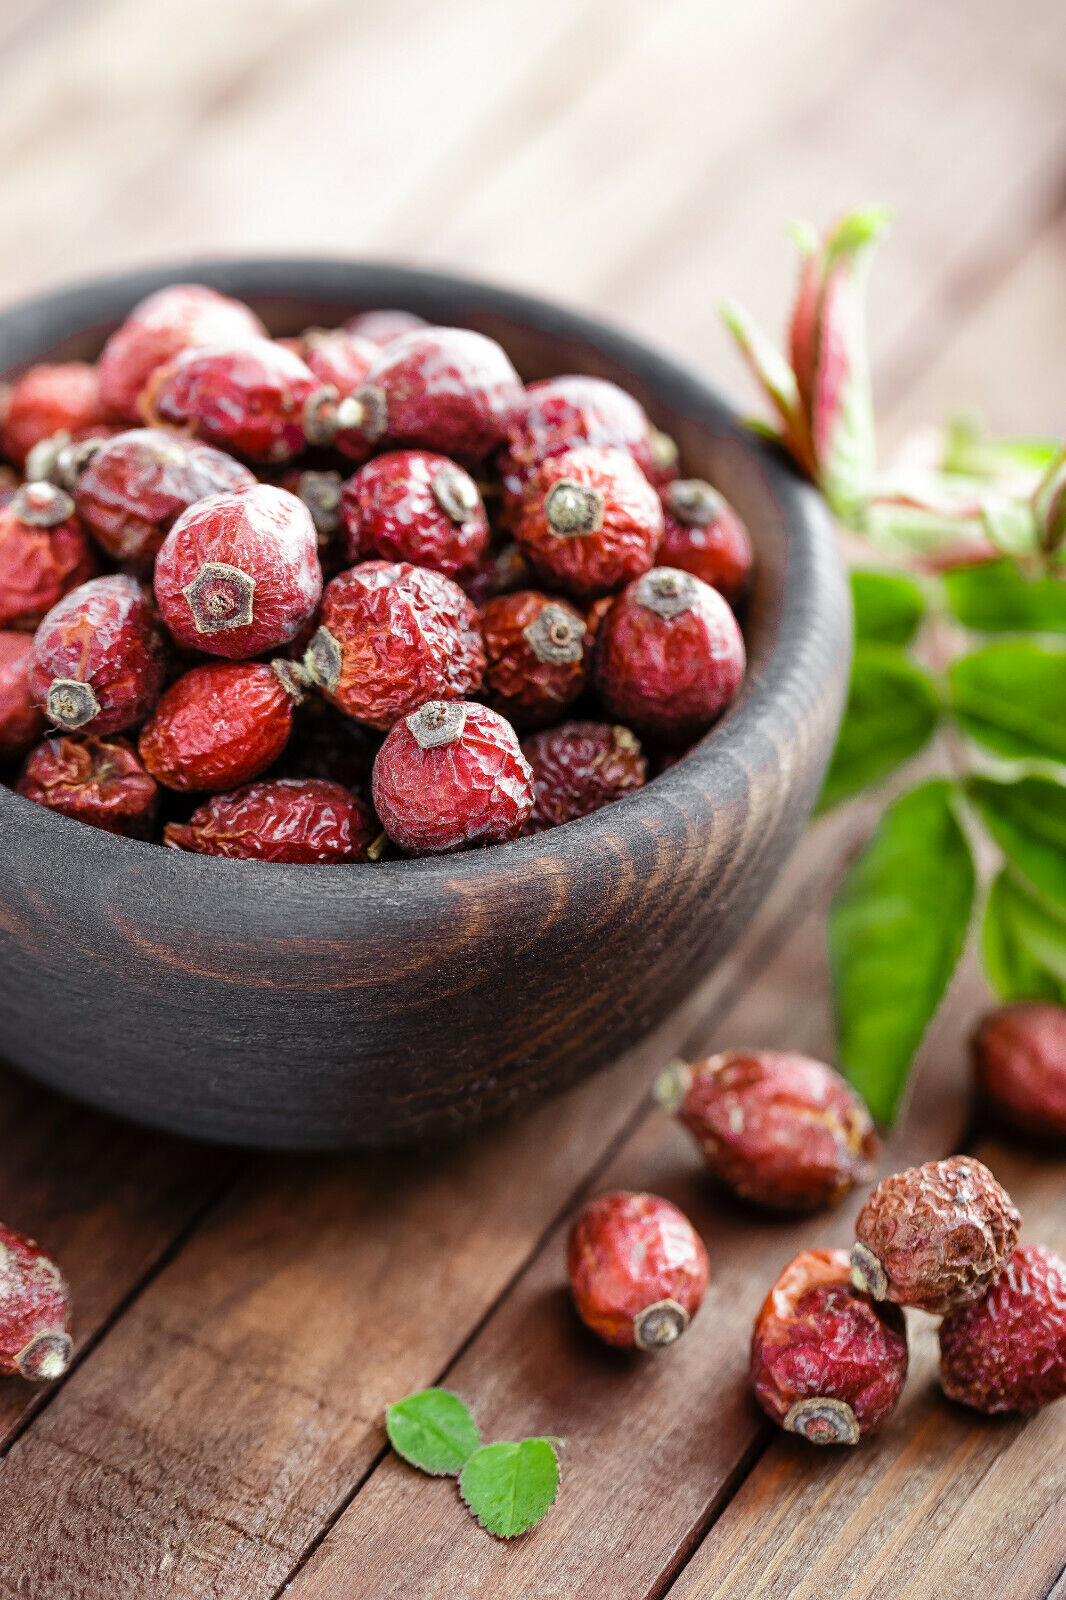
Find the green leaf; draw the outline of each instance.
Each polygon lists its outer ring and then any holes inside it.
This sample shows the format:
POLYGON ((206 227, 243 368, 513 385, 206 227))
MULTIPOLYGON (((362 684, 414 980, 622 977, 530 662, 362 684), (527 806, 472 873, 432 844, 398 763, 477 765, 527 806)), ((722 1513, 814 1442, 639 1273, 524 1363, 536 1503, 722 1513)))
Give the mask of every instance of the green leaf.
POLYGON ((1026 577, 1012 561, 1003 560, 976 566, 957 568, 944 574, 943 581, 951 611, 963 625, 976 631, 1066 633, 1066 580, 1054 577, 1026 577))
POLYGON ((949 671, 952 704, 961 726, 972 738, 1002 756, 1015 759, 1040 758, 1066 763, 1066 650, 1053 650, 1025 641, 995 643, 955 661, 949 671))
POLYGON ((478 1450, 464 1466, 459 1483, 460 1494, 471 1512, 488 1531, 502 1538, 510 1538, 527 1531, 540 1521, 555 1500, 559 1483, 559 1465, 552 1441, 542 1438, 531 1438, 518 1443, 495 1443, 478 1450))
POLYGON ((977 419, 962 414, 952 419, 948 426, 942 465, 943 472, 994 480, 1029 480, 1045 472, 1058 454, 1059 445, 1051 439, 1028 438, 994 439, 985 434, 977 419))
MULTIPOLYGON (((721 304, 720 313, 727 328, 736 342, 740 351, 781 419, 785 443, 792 449, 798 437, 805 433, 799 393, 795 377, 785 357, 742 307, 732 301, 721 304)), ((811 461, 800 459, 804 470, 811 471, 811 461)))
POLYGON ((867 570, 853 570, 850 579, 855 616, 855 631, 857 641, 904 646, 911 641, 925 613, 925 597, 920 585, 910 578, 896 573, 867 570))
POLYGON ((932 680, 892 645, 859 644, 853 659, 848 702, 836 747, 819 802, 822 811, 882 779, 923 747, 936 727, 940 708, 936 687, 932 680))
POLYGON ((478 1427, 465 1404, 452 1392, 439 1388, 431 1388, 411 1395, 387 1408, 386 1429, 392 1447, 411 1464, 432 1475, 457 1475, 478 1446, 480 1439, 478 1427))
POLYGON ((989 831, 1016 870, 1039 896, 1066 911, 1066 787, 1051 777, 1028 776, 1014 782, 1000 782, 982 776, 971 779, 966 789, 989 831))
POLYGON ((1066 1005, 1066 924, 1043 906, 1020 885, 1007 868, 993 882, 986 906, 982 930, 982 954, 986 972, 993 987, 1003 999, 1047 999, 1066 1005))
POLYGON ((1032 506, 1027 500, 987 490, 982 503, 982 520, 984 528, 992 544, 1005 555, 1016 558, 1022 558, 1038 553, 1041 548, 1041 533, 1032 506))
POLYGON ((887 810, 869 846, 850 871, 833 902, 829 923, 829 951, 836 1011, 840 1061, 847 1077, 865 1098, 878 1121, 891 1123, 900 1107, 912 1059, 948 985, 968 934, 976 877, 969 844, 956 816, 954 787, 946 780, 933 780, 903 795, 887 810))

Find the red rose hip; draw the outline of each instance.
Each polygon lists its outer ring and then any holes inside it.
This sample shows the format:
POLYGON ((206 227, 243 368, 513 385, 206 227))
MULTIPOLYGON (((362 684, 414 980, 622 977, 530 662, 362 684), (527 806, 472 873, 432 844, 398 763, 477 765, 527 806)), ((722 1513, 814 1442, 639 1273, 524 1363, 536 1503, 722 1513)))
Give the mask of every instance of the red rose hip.
POLYGON ((45 718, 36 700, 30 681, 33 646, 32 637, 24 633, 0 631, 0 762, 22 756, 45 731, 45 718))
POLYGON ((548 579, 580 598, 591 599, 617 588, 650 569, 662 538, 663 516, 660 500, 632 458, 622 450, 582 447, 548 459, 530 476, 514 531, 526 558, 548 579))
POLYGON ((67 732, 82 731, 101 735, 124 730, 143 720, 158 700, 166 669, 166 649, 154 608, 139 584, 133 578, 117 574, 93 579, 68 594, 47 613, 35 635, 31 685, 51 724, 67 732))
POLYGON ((370 809, 338 783, 308 779, 281 779, 250 784, 225 794, 215 796, 196 811, 188 824, 169 824, 164 831, 165 845, 204 855, 292 864, 335 864, 368 860, 367 851, 377 832, 370 809))
POLYGON ((58 364, 41 364, 30 369, 10 387, 3 403, 3 422, 0 428, 0 447, 4 456, 19 468, 23 468, 30 452, 38 443, 60 433, 75 437, 108 421, 108 409, 101 395, 96 369, 82 361, 58 364))
POLYGON ((945 1317, 939 1329, 941 1384, 950 1398, 986 1414, 1031 1411, 1066 1396, 1066 1262, 1043 1246, 1018 1246, 998 1278, 981 1298, 945 1317))
POLYGON ((91 578, 96 568, 90 540, 74 514, 74 502, 65 492, 48 483, 35 481, 22 485, 0 509, 0 627, 33 630, 64 594, 91 578))
POLYGON ((0 1375, 16 1375, 35 1381, 52 1381, 62 1376, 69 1367, 72 1355, 70 1294, 62 1272, 34 1240, 0 1223, 0 1375))
POLYGON ((601 699, 610 714, 642 731, 672 739, 690 737, 706 730, 731 702, 743 678, 746 662, 744 642, 731 609, 719 593, 691 574, 660 566, 630 585, 612 606, 597 631, 594 676, 601 699))
POLYGON ((304 669, 310 681, 347 715, 383 731, 430 699, 459 699, 480 687, 485 663, 476 607, 456 584, 441 574, 407 564, 369 561, 340 574, 325 587, 320 626, 305 654, 304 669))
POLYGON ((355 562, 373 555, 393 561, 405 561, 459 578, 472 576, 478 569, 489 545, 489 524, 477 485, 467 472, 445 456, 421 449, 383 453, 363 467, 344 486, 341 503, 349 562, 355 562))
POLYGON ((505 493, 511 502, 520 498, 532 474, 545 460, 582 446, 619 449, 629 453, 650 479, 656 470, 656 435, 640 402, 609 380, 583 375, 564 375, 529 384, 510 412, 507 425, 507 442, 498 462, 505 493))
POLYGON ((360 313, 349 319, 345 326, 346 331, 379 347, 384 347, 403 335, 428 327, 424 319, 414 313, 400 309, 379 309, 360 313))
POLYGON ((1025 1134, 1066 1139, 1066 1009, 1048 1002, 1020 1002, 999 1007, 982 1019, 971 1044, 975 1081, 984 1101, 999 1121, 1025 1134))
POLYGON ((375 810, 391 840, 409 854, 435 854, 456 851, 472 845, 499 843, 519 836, 534 802, 529 769, 510 724, 488 707, 472 702, 431 701, 395 724, 374 761, 372 792, 375 810))
POLYGON ((781 1274, 754 1321, 749 1374, 755 1396, 765 1413, 781 1427, 819 1445, 854 1444, 880 1426, 896 1407, 907 1374, 908 1356, 904 1317, 897 1305, 875 1302, 852 1286, 848 1253, 842 1250, 809 1250, 797 1256, 781 1274))
POLYGON ((242 343, 215 344, 188 349, 154 373, 140 400, 141 417, 151 425, 169 424, 189 429, 200 438, 220 448, 267 464, 288 461, 307 446, 306 424, 313 429, 323 395, 323 386, 299 356, 273 340, 251 339, 242 343))
POLYGON ((751 541, 746 527, 720 494, 702 479, 687 479, 674 481, 663 492, 664 534, 659 556, 662 565, 689 572, 720 592, 732 605, 742 598, 749 585, 753 561, 751 541))
POLYGON ((19 795, 75 820, 121 836, 145 839, 150 835, 157 807, 159 789, 126 739, 66 736, 47 740, 29 754, 16 786, 19 795))
POLYGON ((681 1062, 663 1072, 656 1085, 656 1099, 677 1118, 697 1142, 712 1172, 741 1198, 769 1208, 786 1211, 813 1211, 837 1203, 866 1172, 877 1147, 872 1121, 863 1102, 831 1067, 797 1053, 769 1050, 730 1050, 690 1065, 681 1062))
POLYGON ((250 308, 204 285, 180 284, 165 287, 140 302, 107 341, 98 363, 100 393, 112 413, 132 422, 139 419, 137 402, 153 373, 187 348, 260 337, 267 331, 250 308))
POLYGON ((568 1240, 567 1269, 576 1312, 587 1327, 610 1345, 651 1351, 673 1344, 683 1334, 703 1301, 710 1275, 706 1250, 688 1219, 671 1202, 651 1194, 616 1191, 588 1202, 575 1220, 568 1240))
POLYGON ((491 599, 481 613, 487 663, 485 686, 492 704, 518 728, 537 728, 558 718, 581 693, 587 682, 587 630, 583 618, 570 604, 531 589, 491 599))
POLYGON ((637 737, 628 728, 604 723, 574 721, 541 732, 526 740, 522 747, 533 774, 535 801, 526 831, 538 833, 589 814, 644 786, 648 765, 637 737))
POLYGON ((178 791, 218 791, 232 788, 258 776, 280 756, 292 732, 293 708, 300 692, 289 663, 278 661, 272 664, 215 662, 190 669, 167 690, 140 736, 139 749, 146 768, 161 783, 178 791))
POLYGON ((163 542, 155 566, 155 592, 160 614, 176 641, 189 648, 232 659, 252 657, 290 642, 313 615, 323 592, 315 526, 307 507, 297 497, 278 487, 259 485, 197 502, 178 518, 163 542))

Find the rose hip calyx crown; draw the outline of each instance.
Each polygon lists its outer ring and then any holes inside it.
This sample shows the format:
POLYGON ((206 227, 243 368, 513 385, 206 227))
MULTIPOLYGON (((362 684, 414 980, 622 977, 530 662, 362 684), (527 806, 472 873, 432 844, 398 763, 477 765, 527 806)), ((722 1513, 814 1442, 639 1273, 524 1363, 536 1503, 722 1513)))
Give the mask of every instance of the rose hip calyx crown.
POLYGON ((324 471, 307 470, 300 473, 295 485, 295 492, 310 513, 317 532, 322 535, 328 535, 336 531, 342 518, 340 513, 342 481, 340 473, 332 470, 324 471))
POLYGON ((584 537, 600 530, 603 526, 604 496, 600 491, 570 479, 557 480, 546 497, 543 505, 549 531, 559 538, 584 537))
POLYGON ((57 526, 73 515, 75 508, 73 500, 64 490, 46 481, 25 482, 16 492, 10 503, 11 511, 23 522, 34 527, 49 528, 57 526))
POLYGON ((668 621, 692 609, 696 602, 698 581, 690 574, 679 569, 658 566, 649 571, 638 580, 633 596, 639 605, 668 621))
POLYGON ((717 519, 725 508, 725 500, 705 479, 675 479, 662 493, 667 510, 679 522, 688 527, 706 527, 717 519))
POLYGON ((195 578, 181 590, 189 605, 198 633, 212 634, 250 625, 253 620, 255 579, 237 567, 225 562, 207 561, 200 568, 195 578))
POLYGON ((334 690, 340 681, 343 665, 343 658, 340 643, 325 625, 319 627, 311 639, 304 656, 302 666, 308 681, 328 691, 334 690))
POLYGON ((664 1348, 676 1342, 686 1330, 691 1320, 688 1312, 674 1299, 665 1299, 647 1306, 633 1320, 634 1343, 638 1349, 648 1351, 664 1348))
POLYGON ((851 1405, 838 1398, 819 1396, 804 1398, 794 1403, 783 1419, 782 1425, 785 1430, 795 1433, 812 1443, 822 1445, 840 1444, 855 1445, 860 1440, 860 1426, 851 1405))
POLYGON ((101 706, 98 698, 90 684, 79 680, 56 678, 49 686, 46 702, 46 713, 51 722, 69 732, 73 732, 87 724, 100 714, 101 706))
POLYGON ((549 603, 543 607, 537 618, 522 630, 524 638, 539 660, 550 665, 568 664, 580 660, 584 652, 584 642, 587 631, 586 624, 561 606, 549 603))
POLYGON ((430 701, 405 718, 406 725, 422 749, 431 749, 444 747, 457 741, 464 731, 467 715, 465 706, 452 702, 430 701))
POLYGON ((431 492, 440 509, 458 526, 470 520, 479 505, 479 495, 476 484, 467 473, 457 466, 449 465, 435 474, 431 482, 431 492))

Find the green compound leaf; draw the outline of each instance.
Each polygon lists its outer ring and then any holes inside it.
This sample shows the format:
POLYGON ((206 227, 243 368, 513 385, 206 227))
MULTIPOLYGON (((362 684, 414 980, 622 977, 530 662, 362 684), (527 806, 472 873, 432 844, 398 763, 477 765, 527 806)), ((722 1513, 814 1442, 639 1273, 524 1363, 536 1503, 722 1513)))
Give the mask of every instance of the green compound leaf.
POLYGON ((829 950, 837 1020, 839 1055, 843 1070, 880 1122, 892 1123, 901 1103, 912 1059, 946 989, 967 938, 974 896, 975 872, 969 844, 956 816, 954 788, 947 780, 933 780, 903 795, 887 810, 869 846, 850 871, 833 902, 829 922, 829 950))
POLYGON ((855 632, 857 642, 904 646, 911 641, 925 613, 925 597, 920 585, 908 577, 894 573, 865 570, 853 570, 850 579, 855 617, 855 632))
POLYGON ((944 574, 943 582, 949 606, 956 619, 971 630, 990 633, 1011 632, 1066 633, 1066 579, 1055 577, 1026 577, 1012 561, 996 561, 984 565, 957 568, 944 574))
POLYGON ((459 1484, 460 1495, 473 1515, 491 1533, 501 1538, 510 1538, 526 1532, 539 1522, 556 1498, 559 1482, 558 1460, 552 1441, 542 1438, 531 1438, 518 1443, 495 1443, 482 1448, 469 1458, 462 1472, 459 1484))
POLYGON ((1052 650, 1024 640, 993 644, 955 661, 948 672, 953 707, 963 729, 975 740, 1002 756, 1019 759, 1043 758, 1066 763, 1066 650, 1052 650))
POLYGON ((432 1475, 457 1475, 478 1447, 480 1440, 479 1430, 466 1405, 455 1395, 445 1389, 431 1388, 411 1395, 387 1408, 386 1429, 392 1447, 411 1464, 432 1475))
POLYGON ((936 727, 940 710, 937 688, 931 679, 892 645, 859 644, 852 667, 847 708, 818 808, 821 812, 882 779, 921 749, 936 727))
POLYGON ((1066 1005, 1066 923, 1035 899, 1005 868, 993 882, 986 905, 981 940, 983 962, 990 983, 1004 1000, 1045 999, 1066 1005))
POLYGON ((1014 782, 1000 782, 981 777, 972 778, 967 787, 967 793, 977 807, 986 826, 1016 871, 1039 897, 1059 908, 1066 916, 1066 786, 1050 777, 1028 776, 1014 782))

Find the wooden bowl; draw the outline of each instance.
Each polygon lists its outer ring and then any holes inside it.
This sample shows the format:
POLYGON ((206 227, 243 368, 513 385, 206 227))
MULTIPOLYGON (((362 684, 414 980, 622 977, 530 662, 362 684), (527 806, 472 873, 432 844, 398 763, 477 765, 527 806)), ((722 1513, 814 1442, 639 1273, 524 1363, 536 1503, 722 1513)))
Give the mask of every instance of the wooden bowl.
POLYGON ((204 281, 250 302, 277 334, 338 322, 359 308, 404 305, 437 323, 470 325, 500 340, 527 380, 568 371, 608 376, 636 394, 679 444, 686 473, 710 477, 738 507, 757 543, 758 571, 747 621, 749 676, 732 710, 693 752, 642 790, 592 816, 538 836, 462 855, 349 868, 265 865, 178 853, 81 826, 0 788, 0 1049, 22 1070, 95 1106, 178 1133, 257 1146, 318 1148, 392 1143, 459 1126, 571 1083, 608 1062, 662 1020, 730 947, 769 888, 803 827, 831 752, 848 676, 850 612, 831 525, 819 498, 703 378, 609 326, 551 304, 446 275, 382 265, 310 260, 230 260, 152 268, 46 295, 0 314, 0 370, 11 375, 36 360, 95 356, 107 332, 146 294, 171 281, 204 281))

